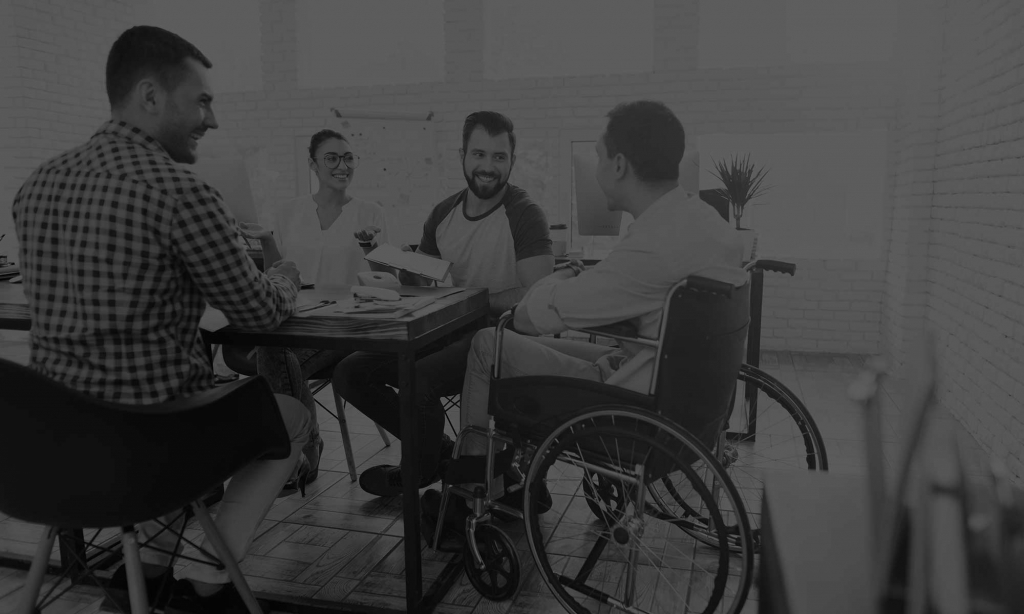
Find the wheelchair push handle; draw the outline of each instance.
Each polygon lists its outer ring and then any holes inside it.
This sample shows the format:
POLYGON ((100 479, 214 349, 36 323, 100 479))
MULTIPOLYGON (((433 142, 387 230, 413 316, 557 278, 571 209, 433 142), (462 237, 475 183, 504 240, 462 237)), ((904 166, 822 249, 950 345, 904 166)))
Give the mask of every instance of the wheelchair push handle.
POLYGON ((749 271, 756 268, 765 271, 787 274, 791 276, 795 276, 796 264, 777 260, 759 259, 748 263, 744 268, 749 271))

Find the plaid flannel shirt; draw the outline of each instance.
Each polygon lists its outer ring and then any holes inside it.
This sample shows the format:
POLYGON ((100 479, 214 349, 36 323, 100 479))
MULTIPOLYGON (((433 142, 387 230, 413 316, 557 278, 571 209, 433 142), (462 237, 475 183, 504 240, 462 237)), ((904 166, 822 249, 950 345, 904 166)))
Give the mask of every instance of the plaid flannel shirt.
POLYGON ((39 372, 70 387, 105 400, 136 404, 162 402, 213 387, 213 374, 197 326, 207 303, 223 311, 233 325, 250 330, 272 330, 294 312, 297 290, 287 278, 262 274, 244 250, 234 217, 224 206, 221 195, 186 167, 173 161, 158 142, 125 122, 107 121, 87 143, 44 163, 26 181, 14 199, 12 210, 20 246, 21 273, 32 320, 30 336, 30 365, 39 372))

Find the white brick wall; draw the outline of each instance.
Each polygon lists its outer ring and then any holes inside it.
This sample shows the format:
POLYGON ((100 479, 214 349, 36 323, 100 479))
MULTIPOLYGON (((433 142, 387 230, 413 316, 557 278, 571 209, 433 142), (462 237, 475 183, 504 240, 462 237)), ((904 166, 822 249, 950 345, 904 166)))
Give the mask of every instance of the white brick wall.
POLYGON ((1024 49, 1020 35, 1024 24, 1024 9, 1017 1, 976 1, 911 0, 901 22, 902 69, 893 144, 892 180, 894 197, 883 325, 886 353, 902 375, 907 349, 924 325, 938 334, 940 359, 939 402, 957 417, 986 450, 1005 460, 1018 483, 1024 482, 1024 323, 1021 307, 1024 297, 1024 206, 1024 49))
POLYGON ((948 9, 938 94, 939 103, 928 270, 928 323, 941 332, 944 376, 939 396, 983 446, 1006 461, 1018 479, 1024 479, 1024 315, 1024 171, 1024 52, 1021 35, 1024 24, 1024 10, 1018 1, 952 2, 948 9))

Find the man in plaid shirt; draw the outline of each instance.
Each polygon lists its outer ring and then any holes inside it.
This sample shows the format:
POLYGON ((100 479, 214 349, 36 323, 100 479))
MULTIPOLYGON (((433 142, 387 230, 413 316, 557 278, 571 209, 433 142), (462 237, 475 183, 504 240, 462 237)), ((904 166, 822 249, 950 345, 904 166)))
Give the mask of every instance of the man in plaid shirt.
MULTIPOLYGON (((101 399, 134 404, 159 403, 212 388, 214 374, 197 328, 206 303, 223 311, 233 325, 253 330, 273 330, 294 311, 299 282, 295 264, 282 261, 262 274, 239 242, 235 219, 224 206, 221 195, 182 164, 195 163, 198 139, 217 126, 206 71, 213 65, 197 48, 173 33, 142 25, 125 31, 114 44, 107 59, 106 84, 112 115, 86 143, 42 164, 24 183, 13 203, 25 291, 32 317, 30 366, 56 381, 101 399)), ((288 460, 254 462, 235 475, 225 493, 216 522, 231 551, 242 560, 267 510, 293 471, 309 430, 309 413, 296 399, 278 394, 278 403, 293 445, 288 460)), ((169 607, 181 611, 245 611, 225 571, 204 565, 191 565, 174 587, 169 607)), ((169 557, 144 548, 147 584, 170 578, 169 557)), ((153 523, 138 527, 144 539, 160 529, 153 523)), ((164 549, 173 550, 176 538, 164 531, 164 549)), ((125 581, 121 569, 113 584, 125 581)))

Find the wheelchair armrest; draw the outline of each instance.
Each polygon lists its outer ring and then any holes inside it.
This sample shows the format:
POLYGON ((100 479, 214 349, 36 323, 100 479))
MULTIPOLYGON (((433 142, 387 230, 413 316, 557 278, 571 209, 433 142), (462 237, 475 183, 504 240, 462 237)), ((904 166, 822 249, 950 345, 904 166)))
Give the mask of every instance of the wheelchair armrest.
POLYGON ((580 332, 601 336, 619 339, 623 338, 628 339, 638 339, 638 331, 636 325, 633 321, 623 321, 597 327, 579 329, 580 332))

